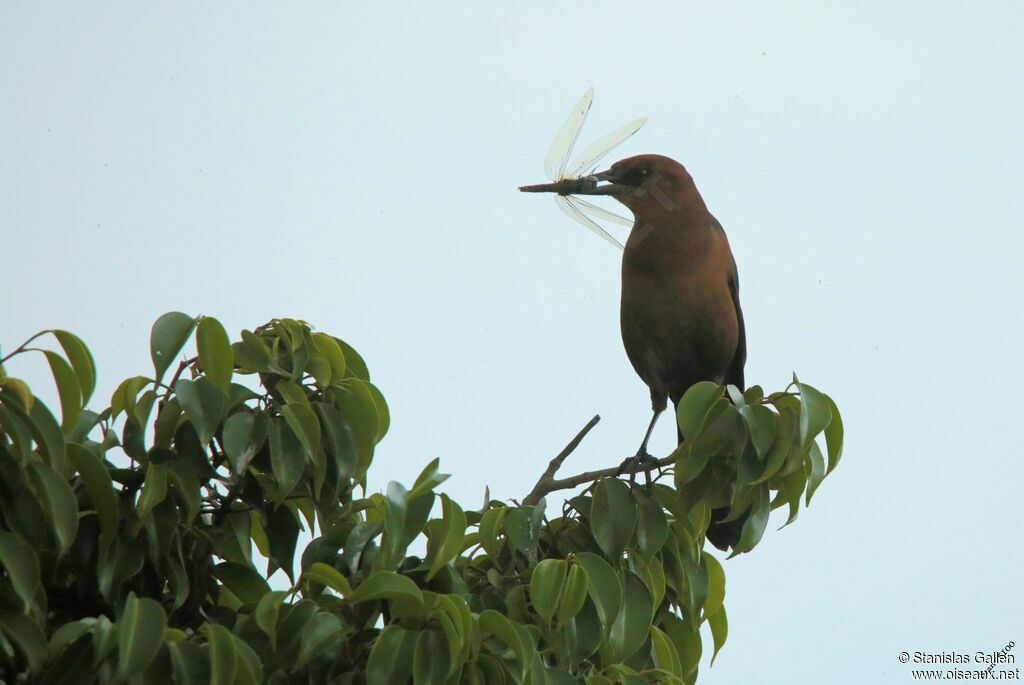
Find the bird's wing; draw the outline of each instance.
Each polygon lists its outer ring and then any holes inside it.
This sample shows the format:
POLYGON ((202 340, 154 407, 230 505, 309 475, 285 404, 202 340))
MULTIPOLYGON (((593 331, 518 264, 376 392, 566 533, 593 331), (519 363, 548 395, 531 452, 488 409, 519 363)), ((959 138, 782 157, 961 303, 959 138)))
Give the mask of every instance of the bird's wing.
POLYGON ((617 214, 576 196, 571 196, 572 204, 576 205, 578 209, 597 218, 620 224, 631 228, 635 221, 621 216, 617 214))
POLYGON ((567 196, 557 195, 555 198, 556 204, 571 218, 583 225, 620 249, 623 249, 622 244, 600 226, 584 214, 575 203, 577 199, 571 196, 567 196))
POLYGON ((580 153, 569 168, 568 177, 575 178, 583 175, 592 173, 602 158, 636 132, 647 121, 645 116, 628 123, 606 135, 600 138, 580 153))
POLYGON ((549 179, 553 181, 562 180, 565 176, 566 167, 593 100, 594 88, 589 88, 573 108, 556 135, 550 146, 545 159, 545 171, 549 179))
POLYGON ((729 286, 738 326, 738 336, 736 349, 733 358, 725 375, 724 382, 730 385, 734 385, 741 390, 745 390, 744 379, 744 369, 746 358, 745 324, 739 298, 739 285, 737 268, 733 259, 733 266, 729 281, 729 286))

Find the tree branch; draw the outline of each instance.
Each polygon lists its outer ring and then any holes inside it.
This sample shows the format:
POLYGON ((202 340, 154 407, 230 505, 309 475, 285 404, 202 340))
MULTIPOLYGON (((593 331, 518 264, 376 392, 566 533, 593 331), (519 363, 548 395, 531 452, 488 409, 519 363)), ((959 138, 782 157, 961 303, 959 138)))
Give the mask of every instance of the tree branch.
MULTIPOLYGON (((614 477, 622 474, 622 465, 578 474, 574 476, 558 479, 554 477, 559 468, 578 446, 590 431, 600 420, 600 415, 595 415, 566 446, 559 454, 554 457, 531 491, 523 500, 523 505, 534 505, 543 497, 552 492, 571 488, 606 477, 614 477)), ((666 457, 638 465, 630 471, 634 473, 648 472, 675 463, 676 456, 674 453, 666 457)))

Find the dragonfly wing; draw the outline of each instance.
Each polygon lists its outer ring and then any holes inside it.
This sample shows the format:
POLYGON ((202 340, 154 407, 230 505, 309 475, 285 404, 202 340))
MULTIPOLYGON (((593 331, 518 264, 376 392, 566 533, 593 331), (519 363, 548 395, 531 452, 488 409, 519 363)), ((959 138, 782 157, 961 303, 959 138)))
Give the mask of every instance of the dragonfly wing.
POLYGON ((584 94, 571 111, 552 142, 545 159, 545 171, 549 179, 554 181, 563 180, 568 161, 592 103, 594 92, 592 86, 584 94))
POLYGON ((555 200, 559 207, 571 218, 583 225, 620 249, 623 249, 622 244, 600 226, 585 215, 574 203, 575 198, 568 196, 556 196, 555 200))
POLYGON ((572 195, 571 199, 573 204, 581 211, 602 220, 613 222, 628 227, 633 227, 634 221, 610 211, 590 202, 572 195))
POLYGON ((600 160, 612 150, 634 134, 647 121, 646 117, 642 117, 626 124, 612 132, 602 137, 589 146, 579 155, 570 168, 570 176, 575 177, 592 172, 600 160))

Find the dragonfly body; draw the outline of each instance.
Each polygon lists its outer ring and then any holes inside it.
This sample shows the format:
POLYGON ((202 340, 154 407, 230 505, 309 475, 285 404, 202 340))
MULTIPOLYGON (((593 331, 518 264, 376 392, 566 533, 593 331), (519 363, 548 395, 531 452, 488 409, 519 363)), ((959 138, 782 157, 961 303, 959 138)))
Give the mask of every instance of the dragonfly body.
POLYGON ((563 179, 555 182, 522 186, 518 189, 523 192, 542 192, 555 193, 562 196, 573 195, 579 193, 585 193, 596 187, 598 181, 593 175, 584 177, 563 179))

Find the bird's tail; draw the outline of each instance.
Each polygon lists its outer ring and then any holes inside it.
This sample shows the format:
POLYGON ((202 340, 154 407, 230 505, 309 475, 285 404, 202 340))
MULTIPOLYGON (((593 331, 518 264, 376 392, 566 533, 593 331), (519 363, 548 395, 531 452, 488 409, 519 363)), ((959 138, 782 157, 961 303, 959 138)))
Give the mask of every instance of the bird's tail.
MULTIPOLYGON (((749 511, 737 519, 729 521, 724 521, 731 513, 731 506, 712 509, 710 523, 706 535, 707 540, 719 550, 726 551, 736 546, 740 540, 743 527, 749 515, 749 511)), ((685 439, 677 426, 677 436, 679 445, 685 439)))

